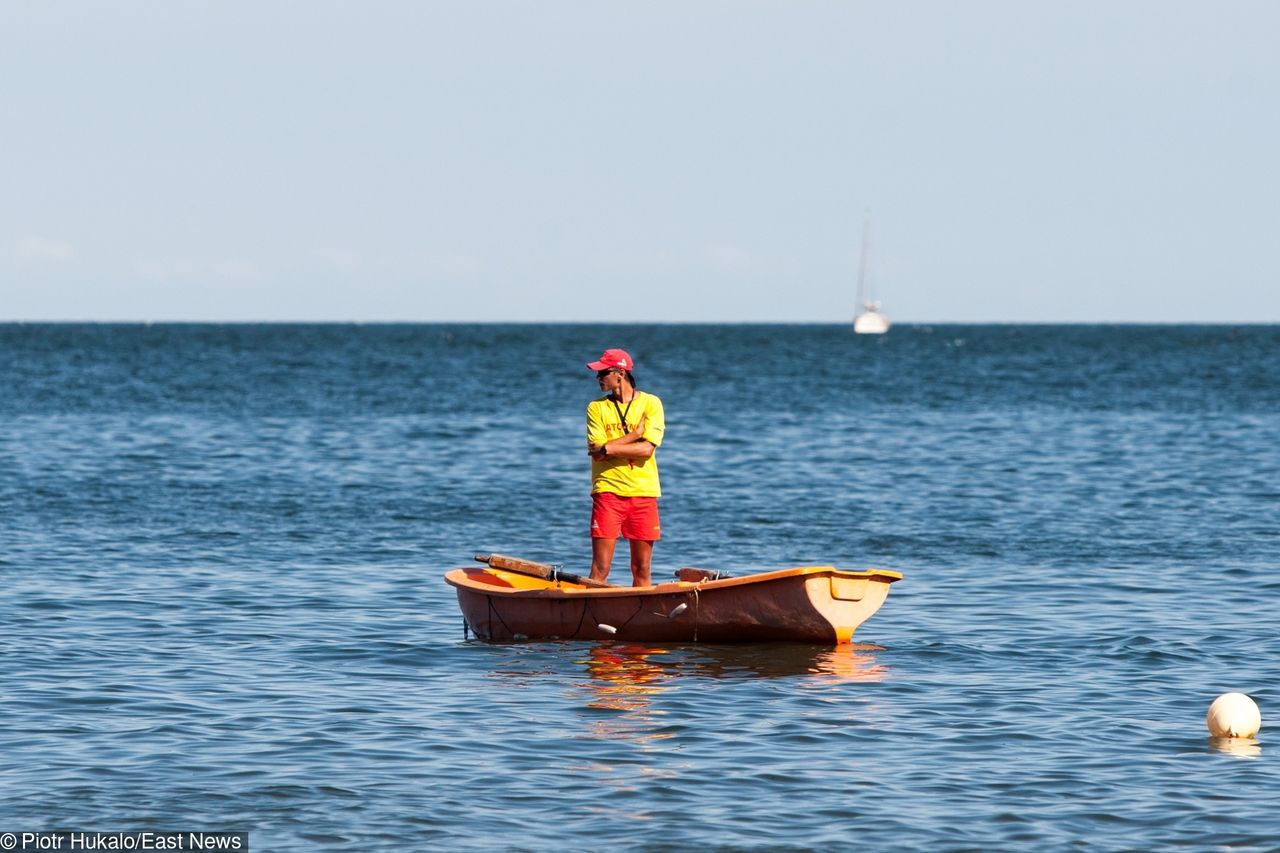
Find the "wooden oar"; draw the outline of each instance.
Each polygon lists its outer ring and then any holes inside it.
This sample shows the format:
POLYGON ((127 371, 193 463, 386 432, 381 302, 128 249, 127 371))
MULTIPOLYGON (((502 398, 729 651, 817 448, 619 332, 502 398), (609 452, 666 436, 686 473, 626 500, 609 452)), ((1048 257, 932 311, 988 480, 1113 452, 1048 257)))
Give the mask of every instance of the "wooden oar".
POLYGON ((611 587, 615 585, 562 571, 552 565, 494 553, 486 554, 478 553, 473 556, 475 560, 495 568, 515 572, 553 581, 561 581, 593 587, 611 587))
POLYGON ((716 580, 730 577, 729 573, 719 570, 702 569, 693 567, 683 567, 674 573, 679 580, 687 582, 696 582, 716 580))

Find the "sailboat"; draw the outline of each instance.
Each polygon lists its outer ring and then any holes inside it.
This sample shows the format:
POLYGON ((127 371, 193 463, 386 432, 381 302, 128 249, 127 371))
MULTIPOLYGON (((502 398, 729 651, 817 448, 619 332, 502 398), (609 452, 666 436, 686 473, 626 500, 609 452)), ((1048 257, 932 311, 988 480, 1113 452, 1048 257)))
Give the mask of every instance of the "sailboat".
POLYGON ((871 286, 868 277, 868 270, 870 250, 870 217, 866 216, 864 223, 862 246, 857 288, 857 302, 861 309, 854 319, 854 332, 860 334, 883 334, 888 331, 890 324, 889 318, 880 311, 880 303, 874 300, 871 286))

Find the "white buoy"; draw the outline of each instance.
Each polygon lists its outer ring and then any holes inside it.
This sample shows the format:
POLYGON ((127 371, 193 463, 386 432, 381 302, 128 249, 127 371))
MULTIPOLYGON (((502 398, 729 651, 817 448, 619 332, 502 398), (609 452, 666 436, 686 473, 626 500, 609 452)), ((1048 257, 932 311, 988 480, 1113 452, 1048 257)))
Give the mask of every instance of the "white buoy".
POLYGON ((1211 735, 1215 737, 1250 738, 1258 733, 1261 723, 1260 712, 1257 705, 1250 697, 1238 692, 1222 694, 1213 701, 1206 716, 1206 724, 1211 735))
POLYGON ((616 634, 617 628, 611 625, 600 623, 597 626, 600 630, 608 634, 616 634))

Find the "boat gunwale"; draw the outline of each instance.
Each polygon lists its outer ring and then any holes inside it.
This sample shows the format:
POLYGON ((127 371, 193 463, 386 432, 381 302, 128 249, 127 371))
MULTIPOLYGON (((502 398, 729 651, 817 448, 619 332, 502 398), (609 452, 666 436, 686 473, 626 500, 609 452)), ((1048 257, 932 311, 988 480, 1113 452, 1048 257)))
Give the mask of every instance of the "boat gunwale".
POLYGON ((505 597, 543 598, 658 596, 696 591, 707 592, 775 581, 819 575, 856 580, 878 581, 890 584, 902 579, 901 572, 874 568, 862 570, 841 569, 828 565, 795 567, 754 574, 694 582, 674 581, 643 587, 618 586, 614 587, 585 587, 566 581, 543 580, 545 586, 517 588, 503 588, 471 580, 472 574, 508 575, 518 577, 527 582, 541 580, 518 572, 490 567, 459 567, 446 572, 444 580, 456 588, 505 597))

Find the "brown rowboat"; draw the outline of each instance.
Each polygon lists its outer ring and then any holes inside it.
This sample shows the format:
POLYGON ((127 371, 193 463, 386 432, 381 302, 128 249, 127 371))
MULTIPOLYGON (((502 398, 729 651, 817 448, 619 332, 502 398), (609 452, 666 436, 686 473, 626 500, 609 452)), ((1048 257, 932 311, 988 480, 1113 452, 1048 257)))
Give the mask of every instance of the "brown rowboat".
POLYGON ((832 645, 849 643, 857 627, 878 610, 888 595, 889 586, 903 577, 899 572, 880 569, 850 571, 828 566, 805 566, 738 577, 721 577, 719 573, 684 568, 677 574, 683 579, 647 587, 616 587, 557 572, 552 566, 496 555, 476 555, 489 566, 451 569, 444 579, 455 588, 467 626, 482 640, 632 640, 650 642, 708 642, 713 643, 782 641, 832 645))

